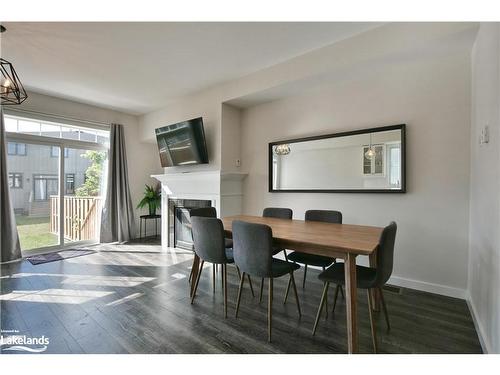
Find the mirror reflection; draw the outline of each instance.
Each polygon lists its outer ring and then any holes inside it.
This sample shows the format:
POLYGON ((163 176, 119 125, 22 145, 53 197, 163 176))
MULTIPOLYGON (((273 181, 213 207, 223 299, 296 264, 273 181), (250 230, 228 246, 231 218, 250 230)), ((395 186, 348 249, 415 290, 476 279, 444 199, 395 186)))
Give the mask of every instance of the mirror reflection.
POLYGON ((381 128, 371 129, 366 132, 353 132, 335 135, 283 142, 270 143, 270 160, 272 160, 270 183, 271 191, 384 191, 404 192, 404 125, 399 125, 381 128))

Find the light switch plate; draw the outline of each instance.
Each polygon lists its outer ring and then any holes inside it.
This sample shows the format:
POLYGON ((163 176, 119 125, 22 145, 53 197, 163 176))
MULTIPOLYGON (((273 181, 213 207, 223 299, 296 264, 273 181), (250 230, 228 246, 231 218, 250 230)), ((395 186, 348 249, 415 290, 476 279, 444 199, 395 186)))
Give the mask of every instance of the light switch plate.
POLYGON ((489 143, 489 126, 487 125, 485 125, 481 131, 481 133, 479 143, 481 144, 485 144, 489 143))

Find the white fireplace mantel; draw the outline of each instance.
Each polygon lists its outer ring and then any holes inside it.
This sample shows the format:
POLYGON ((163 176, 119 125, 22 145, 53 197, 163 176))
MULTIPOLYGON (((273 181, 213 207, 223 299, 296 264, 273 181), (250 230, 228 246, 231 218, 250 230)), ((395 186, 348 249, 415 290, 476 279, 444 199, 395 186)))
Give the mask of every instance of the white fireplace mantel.
POLYGON ((191 199, 210 200, 216 209, 220 217, 239 214, 242 214, 242 183, 247 174, 238 172, 225 173, 218 170, 210 171, 197 171, 181 173, 167 173, 150 176, 161 182, 162 188, 162 205, 161 212, 164 219, 162 222, 162 246, 165 250, 168 246, 168 199, 191 199))

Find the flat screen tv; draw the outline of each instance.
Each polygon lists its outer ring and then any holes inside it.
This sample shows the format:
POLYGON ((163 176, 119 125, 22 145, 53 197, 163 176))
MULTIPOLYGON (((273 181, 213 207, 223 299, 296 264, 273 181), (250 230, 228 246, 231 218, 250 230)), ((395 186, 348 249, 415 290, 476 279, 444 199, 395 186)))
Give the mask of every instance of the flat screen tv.
POLYGON ((180 166, 184 165, 203 164, 209 163, 202 117, 197 118, 162 127, 155 130, 162 167, 180 166))

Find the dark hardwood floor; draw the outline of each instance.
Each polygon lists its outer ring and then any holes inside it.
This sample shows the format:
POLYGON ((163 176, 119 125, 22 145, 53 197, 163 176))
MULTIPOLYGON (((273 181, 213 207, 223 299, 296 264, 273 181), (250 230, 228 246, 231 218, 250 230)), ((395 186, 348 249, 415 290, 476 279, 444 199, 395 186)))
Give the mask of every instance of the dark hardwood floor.
MULTIPOLYGON (((46 353, 347 353, 345 303, 340 297, 334 314, 331 313, 334 288, 329 289, 329 318, 322 317, 315 338, 311 333, 322 289, 315 270, 308 270, 306 289, 301 288, 303 272, 299 270, 296 275, 303 318, 298 318, 293 292, 284 306, 282 302, 288 277, 274 280, 273 343, 267 343, 267 287, 262 303, 258 303, 259 280, 253 280, 256 297, 252 297, 247 283, 243 293, 239 318, 233 318, 238 284, 238 277, 234 266, 228 266, 229 307, 227 320, 223 318, 223 297, 221 291, 220 272, 217 276, 216 294, 213 293, 211 265, 206 265, 201 277, 197 296, 193 305, 189 304, 188 279, 193 253, 176 249, 165 253, 154 240, 126 245, 100 245, 96 254, 34 266, 25 261, 1 266, 0 327, 3 331, 16 330, 18 335, 37 336, 45 335, 51 340, 46 353)), ((481 353, 481 349, 466 301, 413 290, 397 289, 384 291, 392 325, 390 333, 386 331, 383 313, 376 313, 379 353, 481 353)), ((365 291, 359 290, 359 311, 360 350, 364 353, 372 353, 370 329, 365 291)), ((5 354, 15 352, 1 351, 5 354)))

